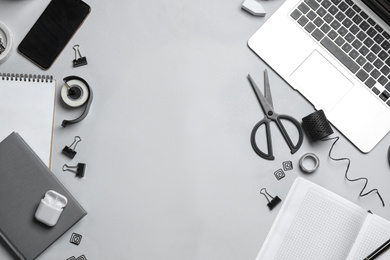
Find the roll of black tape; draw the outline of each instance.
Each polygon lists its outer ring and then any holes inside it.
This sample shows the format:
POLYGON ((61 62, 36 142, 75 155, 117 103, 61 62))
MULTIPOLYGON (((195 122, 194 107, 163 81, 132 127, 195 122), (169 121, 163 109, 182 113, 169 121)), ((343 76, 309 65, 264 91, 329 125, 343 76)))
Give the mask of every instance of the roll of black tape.
POLYGON ((302 119, 302 126, 312 142, 315 142, 324 138, 327 137, 333 133, 333 131, 330 124, 327 119, 323 110, 319 110, 314 112, 303 118, 302 119))

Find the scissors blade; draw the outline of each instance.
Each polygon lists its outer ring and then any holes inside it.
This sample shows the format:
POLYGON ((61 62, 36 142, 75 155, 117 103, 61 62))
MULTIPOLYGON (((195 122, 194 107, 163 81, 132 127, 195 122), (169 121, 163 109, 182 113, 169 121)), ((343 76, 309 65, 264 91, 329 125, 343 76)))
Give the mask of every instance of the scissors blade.
POLYGON ((270 88, 269 79, 267 70, 264 70, 264 96, 268 103, 271 107, 272 109, 273 107, 273 103, 270 88))
POLYGON ((257 85, 254 81, 250 75, 251 74, 248 74, 248 78, 251 84, 260 103, 261 107, 262 107, 264 112, 267 116, 268 118, 269 112, 270 111, 272 111, 271 115, 273 113, 273 109, 271 105, 269 104, 267 100, 264 96, 259 89, 257 85))

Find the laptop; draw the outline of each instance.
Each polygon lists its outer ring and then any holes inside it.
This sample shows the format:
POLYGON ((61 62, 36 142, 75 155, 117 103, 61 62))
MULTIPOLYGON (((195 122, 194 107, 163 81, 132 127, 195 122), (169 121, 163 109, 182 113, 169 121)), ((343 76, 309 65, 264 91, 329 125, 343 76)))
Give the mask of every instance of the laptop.
POLYGON ((390 0, 325 0, 286 0, 282 5, 260 28, 248 41, 248 46, 272 68, 293 88, 298 91, 317 109, 323 109, 329 121, 362 152, 367 153, 371 151, 390 130, 390 0))

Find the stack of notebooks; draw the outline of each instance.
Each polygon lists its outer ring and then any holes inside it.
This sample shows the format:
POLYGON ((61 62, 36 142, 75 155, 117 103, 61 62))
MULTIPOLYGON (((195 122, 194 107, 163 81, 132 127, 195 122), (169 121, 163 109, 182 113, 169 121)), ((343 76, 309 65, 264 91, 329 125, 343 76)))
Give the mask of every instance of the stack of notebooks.
POLYGON ((34 259, 53 243, 77 222, 87 214, 85 211, 68 191, 58 180, 45 164, 22 138, 19 134, 14 132, 4 139, 0 144, 0 235, 20 259, 34 259), (35 219, 35 213, 41 200, 48 190, 53 190, 63 195, 67 198, 68 202, 55 226, 50 227, 42 223, 35 219))

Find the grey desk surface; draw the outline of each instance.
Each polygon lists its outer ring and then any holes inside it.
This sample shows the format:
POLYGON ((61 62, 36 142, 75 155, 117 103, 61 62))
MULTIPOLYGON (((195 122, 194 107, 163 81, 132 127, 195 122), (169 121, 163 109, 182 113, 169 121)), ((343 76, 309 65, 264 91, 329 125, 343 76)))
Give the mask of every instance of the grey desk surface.
MULTIPOLYGON (((242 1, 208 0, 188 1, 166 0, 128 0, 105 1, 89 0, 93 11, 49 71, 42 71, 15 51, 9 60, 0 66, 1 72, 49 74, 57 79, 57 95, 62 85, 62 78, 71 75, 77 75, 87 80, 95 94, 90 113, 84 121, 64 129, 60 127, 62 119, 75 117, 81 110, 69 111, 58 98, 55 117, 52 170, 87 210, 89 214, 41 255, 39 259, 63 259, 84 254, 87 259, 155 259, 178 260, 254 259, 280 208, 269 211, 259 190, 264 187, 272 194, 284 199, 294 179, 299 176, 309 179, 390 220, 390 189, 390 171, 386 156, 390 140, 388 135, 370 154, 362 154, 342 136, 334 151, 335 156, 351 158, 350 177, 368 176, 370 181, 368 188, 378 188, 388 206, 382 207, 376 195, 357 197, 364 183, 348 183, 344 177, 346 163, 330 161, 326 156, 331 144, 324 142, 311 144, 306 137, 300 150, 292 156, 276 128, 274 132, 275 161, 267 161, 260 158, 253 152, 249 139, 251 128, 264 115, 245 76, 249 73, 262 83, 262 71, 268 66, 247 47, 247 40, 281 4, 283 0, 263 1, 268 16, 262 18, 254 17, 241 9, 242 1), (312 175, 303 175, 298 166, 299 159, 305 152, 315 152, 321 159, 321 167, 312 175), (60 153, 62 148, 73 140, 76 134, 84 139, 77 147, 78 155, 71 161, 60 153), (78 179, 72 174, 61 170, 63 164, 77 164, 79 161, 87 164, 86 178, 78 179), (89 65, 77 68, 72 67, 74 44, 79 44, 83 55, 87 57, 89 65), (278 181, 272 173, 282 167, 282 161, 293 161, 294 170, 286 172, 286 178, 278 181), (68 242, 73 231, 83 236, 79 247, 68 242)), ((48 0, 0 0, 0 18, 13 32, 15 43, 19 43, 48 3, 48 0)), ((315 110, 299 93, 292 90, 274 71, 269 70, 275 109, 300 119, 315 110)), ((14 259, 4 245, 0 243, 0 259, 14 259)))

